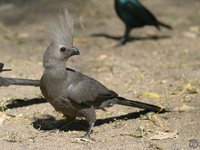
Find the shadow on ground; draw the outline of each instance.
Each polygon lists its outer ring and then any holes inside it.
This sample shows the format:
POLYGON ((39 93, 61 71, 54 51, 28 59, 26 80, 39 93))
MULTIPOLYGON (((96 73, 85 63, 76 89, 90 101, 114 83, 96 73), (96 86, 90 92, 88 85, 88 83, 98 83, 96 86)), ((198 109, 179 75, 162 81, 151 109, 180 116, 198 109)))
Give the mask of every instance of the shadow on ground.
MULTIPOLYGON (((58 129, 61 131, 72 131, 74 130, 79 131, 83 131, 87 130, 88 126, 88 124, 86 120, 79 119, 72 121, 68 121, 67 119, 55 120, 57 119, 53 116, 49 115, 44 115, 46 116, 36 117, 35 116, 33 123, 32 123, 34 128, 36 129, 45 130, 54 130, 58 129)), ((45 103, 47 102, 46 99, 42 98, 35 98, 31 99, 19 99, 11 100, 11 102, 4 106, 3 110, 18 108, 33 105, 45 103)), ((118 120, 126 120, 135 119, 145 114, 150 111, 144 110, 143 111, 135 112, 124 115, 113 117, 106 118, 102 119, 98 119, 95 124, 95 126, 100 126, 104 124, 111 123, 118 120)), ((160 112, 163 113, 165 112, 160 112)))
MULTIPOLYGON (((58 129, 61 131, 74 131, 72 130, 81 131, 86 131, 88 127, 88 122, 87 124, 86 120, 80 120, 68 121, 65 119, 60 120, 56 120, 55 117, 54 117, 50 115, 46 115, 41 118, 34 118, 33 127, 37 129, 44 130, 54 130, 58 129)), ((115 117, 106 118, 102 119, 98 119, 95 124, 95 126, 101 126, 101 125, 114 122, 114 121, 135 119, 140 117, 140 115, 143 115, 147 113, 149 111, 141 111, 139 112, 135 112, 124 115, 119 116, 115 117)))
POLYGON ((10 109, 18 108, 37 104, 45 103, 47 102, 46 99, 42 98, 34 98, 32 99, 21 99, 9 100, 11 101, 0 109, 3 109, 5 112, 5 110, 10 109))
MULTIPOLYGON (((158 40, 171 38, 170 36, 164 35, 159 35, 161 36, 155 35, 150 35, 152 36, 142 37, 129 37, 128 42, 134 41, 138 41, 151 40, 158 40)), ((108 39, 111 39, 119 41, 122 37, 123 36, 116 36, 104 33, 97 33, 90 35, 93 37, 104 37, 108 39)))

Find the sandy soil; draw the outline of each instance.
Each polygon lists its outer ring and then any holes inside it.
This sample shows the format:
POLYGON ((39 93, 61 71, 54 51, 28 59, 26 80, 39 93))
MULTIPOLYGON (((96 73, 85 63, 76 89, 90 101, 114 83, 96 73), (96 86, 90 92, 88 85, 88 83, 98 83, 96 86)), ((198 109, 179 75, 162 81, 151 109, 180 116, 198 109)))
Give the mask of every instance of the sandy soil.
POLYGON ((87 127, 87 123, 81 118, 61 128, 59 128, 65 119, 53 109, 51 105, 41 100, 41 94, 39 88, 35 87, 19 87, 15 86, 7 87, 0 87, 0 104, 1 108, 0 115, 0 149, 5 150, 22 150, 26 149, 35 150, 41 150, 92 149, 127 150, 131 149, 140 150, 156 149, 163 150, 179 150, 200 149, 200 146, 195 148, 195 139, 200 142, 200 101, 199 97, 200 91, 200 19, 200 4, 199 0, 155 0, 141 1, 161 20, 171 24, 174 28, 173 32, 164 29, 160 32, 152 27, 147 27, 133 31, 131 35, 142 39, 129 42, 125 47, 113 48, 117 43, 117 41, 106 37, 93 37, 92 34, 106 34, 111 36, 118 37, 123 34, 123 23, 116 17, 113 7, 113 0, 86 0, 83 5, 83 0, 60 0, 59 3, 55 0, 32 1, 28 0, 18 0, 14 1, 8 0, 0 0, 0 54, 1 62, 5 63, 7 68, 13 68, 11 72, 2 73, 1 76, 10 77, 18 77, 38 79, 41 77, 43 69, 42 64, 42 55, 50 41, 45 21, 49 19, 54 11, 66 6, 71 12, 74 17, 76 30, 75 37, 75 46, 80 49, 81 55, 70 59, 67 65, 88 75, 93 77, 117 92, 122 96, 173 109, 172 112, 160 114, 147 113, 138 109, 115 105, 104 112, 98 109, 97 114, 98 120, 91 136, 97 140, 94 142, 82 141, 78 138, 83 135, 87 127))

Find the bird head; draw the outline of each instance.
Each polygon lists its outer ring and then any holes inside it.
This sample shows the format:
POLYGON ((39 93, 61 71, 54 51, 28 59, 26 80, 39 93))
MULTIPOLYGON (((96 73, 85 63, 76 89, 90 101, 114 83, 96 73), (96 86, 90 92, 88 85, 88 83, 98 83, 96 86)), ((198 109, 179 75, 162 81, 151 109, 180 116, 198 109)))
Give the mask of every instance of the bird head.
POLYGON ((44 67, 47 66, 57 65, 65 63, 71 56, 78 55, 80 54, 79 50, 75 47, 73 45, 74 24, 72 18, 67 10, 62 10, 58 12, 57 13, 57 14, 53 19, 52 21, 48 23, 51 39, 52 40, 46 51, 45 51, 43 59, 44 67))

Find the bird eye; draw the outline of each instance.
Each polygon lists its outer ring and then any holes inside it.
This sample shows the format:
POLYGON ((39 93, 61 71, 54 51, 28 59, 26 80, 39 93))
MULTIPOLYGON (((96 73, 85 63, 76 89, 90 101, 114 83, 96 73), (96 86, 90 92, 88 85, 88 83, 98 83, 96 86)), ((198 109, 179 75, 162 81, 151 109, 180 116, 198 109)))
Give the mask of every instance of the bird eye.
POLYGON ((67 49, 65 47, 61 47, 60 50, 62 52, 63 52, 67 49))

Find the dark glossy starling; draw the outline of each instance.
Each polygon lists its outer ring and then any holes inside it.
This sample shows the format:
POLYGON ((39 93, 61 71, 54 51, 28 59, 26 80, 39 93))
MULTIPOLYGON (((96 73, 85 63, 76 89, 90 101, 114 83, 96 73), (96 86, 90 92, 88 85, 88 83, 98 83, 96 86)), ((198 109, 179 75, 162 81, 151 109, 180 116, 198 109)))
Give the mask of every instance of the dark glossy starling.
POLYGON ((125 44, 129 39, 129 35, 131 30, 135 28, 143 27, 147 25, 151 26, 155 26, 159 31, 161 26, 166 28, 168 29, 172 29, 172 27, 160 21, 144 6, 137 0, 115 0, 115 8, 116 12, 120 19, 124 22, 125 26, 125 31, 123 37, 120 42, 120 44, 125 44))

